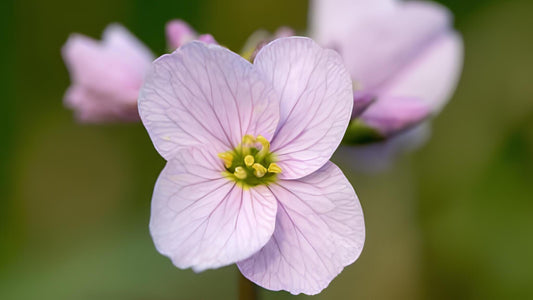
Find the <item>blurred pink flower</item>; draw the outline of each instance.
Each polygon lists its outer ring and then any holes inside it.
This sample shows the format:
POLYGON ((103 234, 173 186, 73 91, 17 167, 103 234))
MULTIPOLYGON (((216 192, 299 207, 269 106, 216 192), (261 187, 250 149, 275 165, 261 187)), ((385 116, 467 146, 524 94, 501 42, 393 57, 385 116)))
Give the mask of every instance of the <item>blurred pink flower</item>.
MULTIPOLYGON (((150 67, 154 57, 150 50, 123 27, 113 23, 105 29, 101 42, 79 34, 71 35, 62 50, 63 57, 71 76, 72 85, 67 91, 64 99, 65 105, 75 111, 76 117, 79 121, 91 123, 114 122, 131 122, 140 121, 137 105, 138 94, 143 82, 145 74, 150 67)), ((174 20, 167 23, 166 32, 169 46, 174 49, 192 40, 198 40, 208 43, 216 43, 213 37, 207 34, 198 36, 186 23, 180 20, 174 20)))
POLYGON ((213 36, 209 34, 198 35, 187 23, 181 20, 173 20, 168 22, 166 26, 166 30, 167 42, 170 49, 174 50, 187 43, 194 40, 198 40, 210 44, 217 44, 217 43, 213 36))
POLYGON ((330 50, 324 50, 310 39, 291 37, 276 40, 264 47, 258 54, 253 65, 238 55, 220 46, 192 42, 156 60, 143 88, 139 100, 139 111, 144 124, 158 152, 168 161, 156 184, 153 197, 150 230, 157 250, 169 257, 176 266, 200 271, 236 263, 243 274, 252 281, 268 289, 310 294, 320 293, 345 266, 354 262, 362 250, 365 234, 362 210, 354 190, 339 168, 328 160, 340 142, 350 119, 353 102, 351 80, 338 55, 330 50))
POLYGON ((66 93, 64 101, 66 105, 74 110, 79 121, 85 122, 138 121, 137 98, 145 73, 149 68, 154 57, 148 48, 146 47, 122 26, 114 24, 107 27, 100 42, 79 34, 72 34, 62 49, 63 58, 69 70, 72 84, 66 93))
POLYGON ((335 49, 340 52, 351 75, 357 90, 354 99, 356 108, 359 102, 373 98, 374 102, 365 109, 355 111, 354 118, 359 117, 368 125, 374 128, 385 137, 396 134, 414 125, 439 112, 449 99, 454 91, 462 69, 463 45, 461 37, 452 27, 452 17, 447 9, 433 2, 386 0, 313 0, 311 14, 311 35, 321 44, 335 49))

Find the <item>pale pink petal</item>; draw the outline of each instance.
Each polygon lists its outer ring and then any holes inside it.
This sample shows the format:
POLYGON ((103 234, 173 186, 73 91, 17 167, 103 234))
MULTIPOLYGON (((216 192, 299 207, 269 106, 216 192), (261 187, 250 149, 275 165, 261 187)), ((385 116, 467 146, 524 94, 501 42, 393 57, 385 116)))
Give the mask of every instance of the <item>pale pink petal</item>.
POLYGON ((147 49, 122 27, 118 25, 112 25, 104 32, 104 41, 101 43, 82 35, 72 34, 62 49, 63 57, 71 75, 71 79, 74 83, 99 93, 113 96, 118 101, 136 103, 139 90, 142 84, 144 76, 151 63, 152 57, 147 49))
POLYGON ((63 57, 71 75, 72 84, 65 96, 65 104, 74 110, 76 117, 79 121, 96 123, 117 121, 126 122, 140 120, 136 107, 139 91, 143 81, 144 75, 150 66, 153 57, 149 50, 121 25, 112 24, 105 29, 102 42, 77 34, 72 34, 62 49, 63 57))
POLYGON ((214 37, 210 34, 204 34, 199 36, 198 35, 198 40, 208 44, 218 44, 214 37))
POLYGON ((244 276, 259 285, 271 290, 286 290, 294 294, 317 294, 323 289, 341 272, 344 267, 354 262, 359 256, 363 247, 365 236, 365 229, 362 210, 353 188, 337 166, 330 162, 313 174, 298 180, 282 180, 270 187, 278 201, 278 211, 275 231, 271 240, 257 254, 237 264, 244 276))
POLYGON ((272 150, 279 160, 279 164, 283 171, 279 177, 286 179, 300 178, 317 170, 327 162, 339 144, 347 127, 352 112, 353 100, 352 83, 339 55, 333 51, 323 49, 310 39, 299 37, 291 37, 276 40, 263 48, 257 56, 254 63, 272 82, 274 87, 280 96, 280 121, 272 142, 272 150))
POLYGON ((78 85, 72 85, 67 91, 64 98, 65 106, 73 109, 77 120, 86 123, 103 123, 119 121, 124 122, 136 122, 140 120, 136 103, 132 103, 130 104, 119 101, 107 95, 103 95, 84 88, 78 85))
POLYGON ((123 26, 116 24, 111 24, 104 30, 102 42, 103 46, 126 63, 130 67, 134 69, 135 73, 143 75, 148 69, 155 58, 149 48, 140 41, 125 28, 123 26))
POLYGON ((311 37, 322 44, 344 39, 346 30, 360 25, 363 20, 369 16, 374 15, 378 15, 391 10, 395 7, 397 0, 310 0, 309 23, 311 37))
MULTIPOLYGON (((109 94, 124 93, 124 90, 128 95, 134 89, 123 83, 127 81, 127 75, 123 68, 123 64, 120 60, 116 60, 109 50, 105 48, 98 42, 90 38, 77 34, 72 34, 67 41, 62 50, 64 60, 70 72, 72 82, 83 86, 89 89, 96 90, 109 94)), ((136 97, 127 97, 134 99, 136 97)))
POLYGON ((139 111, 144 124, 160 154, 167 159, 171 158, 179 148, 191 146, 208 147, 214 154, 234 149, 240 143, 244 135, 262 135, 268 139, 272 139, 279 117, 277 97, 270 84, 250 63, 238 55, 222 47, 194 41, 183 46, 171 54, 162 56, 154 62, 153 69, 148 75, 139 99, 139 111))
POLYGON ((361 84, 364 90, 374 90, 388 80, 422 52, 437 37, 450 30, 451 22, 451 17, 447 9, 435 3, 412 1, 368 1, 354 1, 353 4, 346 1, 338 1, 320 0, 313 14, 321 14, 319 6, 325 10, 345 11, 337 16, 330 12, 323 16, 315 18, 313 25, 317 32, 315 37, 322 44, 338 50, 343 57, 353 79, 361 84), (319 32, 324 25, 329 34, 319 32), (330 26, 327 22, 332 22, 336 27, 330 26))
POLYGON ((185 44, 194 40, 198 40, 210 44, 218 44, 212 35, 208 34, 199 35, 185 22, 181 20, 173 20, 168 22, 166 26, 166 31, 167 43, 170 49, 177 49, 185 44))
POLYGON ((375 102, 376 95, 372 93, 361 91, 354 91, 354 103, 352 113, 352 118, 356 118, 360 116, 371 104, 375 102))
POLYGON ((425 104, 429 106, 434 113, 438 113, 450 98, 455 89, 461 73, 463 61, 463 43, 461 38, 457 33, 449 32, 433 42, 430 46, 405 68, 395 76, 395 78, 382 88, 380 95, 384 97, 394 97, 400 95, 404 97, 414 97, 422 100, 425 104))
POLYGON ((156 184, 152 201, 152 208, 150 224, 150 231, 157 249, 161 253, 169 257, 178 268, 192 268, 197 271, 224 266, 246 258, 256 252, 268 242, 274 230, 277 206, 275 198, 265 185, 244 190, 220 174, 224 167, 219 159, 202 150, 189 149, 177 153, 174 159, 168 161, 156 184))
POLYGON ((290 37, 295 35, 295 31, 291 28, 290 27, 282 26, 283 27, 279 27, 274 34, 274 39, 282 38, 286 37, 290 37))
POLYGON ((419 123, 430 116, 431 112, 431 107, 426 103, 417 98, 413 98, 386 96, 382 96, 366 109, 360 117, 365 124, 375 129, 384 136, 390 136, 419 123))
POLYGON ((181 20, 172 20, 166 24, 166 34, 168 46, 172 49, 176 49, 185 44, 195 39, 196 37, 196 32, 185 22, 181 20))

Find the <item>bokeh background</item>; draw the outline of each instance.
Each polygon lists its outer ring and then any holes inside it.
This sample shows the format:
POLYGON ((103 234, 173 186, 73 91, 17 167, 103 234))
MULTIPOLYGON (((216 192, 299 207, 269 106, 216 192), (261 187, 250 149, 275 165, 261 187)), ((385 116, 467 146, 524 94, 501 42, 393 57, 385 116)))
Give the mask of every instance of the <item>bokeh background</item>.
MULTIPOLYGON (((237 295, 238 270, 232 266, 199 274, 176 268, 155 250, 148 232, 149 208, 153 185, 165 162, 157 154, 141 124, 92 126, 77 124, 62 104, 63 94, 69 84, 68 74, 60 56, 60 48, 72 31, 98 38, 108 22, 121 22, 158 54, 165 53, 164 23, 173 18, 184 18, 199 31, 212 33, 218 41, 237 51, 253 31, 260 28, 274 30, 280 25, 288 25, 302 32, 306 29, 308 2, 303 0, 246 1, 242 0, 75 1, 69 0, 3 0, 1 4, 0 92, 0 299, 234 299, 237 295)), ((466 51, 464 72, 455 96, 443 112, 433 123, 433 136, 423 148, 400 159, 389 171, 377 174, 359 174, 344 168, 356 188, 366 214, 367 242, 359 261, 345 269, 317 299, 533 299, 533 2, 529 0, 441 0, 456 15, 456 27, 464 36, 466 51)), ((307 298, 286 293, 261 290, 262 299, 307 298)))

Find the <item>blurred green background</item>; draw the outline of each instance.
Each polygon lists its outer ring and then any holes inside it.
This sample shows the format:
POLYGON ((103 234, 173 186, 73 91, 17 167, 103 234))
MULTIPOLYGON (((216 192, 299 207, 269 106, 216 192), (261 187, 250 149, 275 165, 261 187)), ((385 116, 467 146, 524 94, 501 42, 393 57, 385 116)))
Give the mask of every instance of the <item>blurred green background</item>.
MULTIPOLYGON (((212 33, 218 41, 238 51, 250 33, 259 28, 274 30, 280 25, 287 25, 304 32, 307 20, 307 1, 182 0, 130 1, 4 0, 1 4, 1 98, 0 139, 0 299, 234 299, 237 294, 238 270, 233 266, 198 274, 176 268, 155 250, 148 232, 149 208, 153 185, 165 162, 157 154, 141 124, 93 126, 75 124, 71 113, 62 106, 63 94, 69 84, 68 74, 60 56, 60 48, 72 31, 98 38, 108 22, 121 22, 158 54, 165 52, 164 23, 173 18, 184 18, 199 31, 212 33)), ((456 27, 464 36, 466 51, 464 73, 454 98, 433 124, 433 136, 423 148, 400 159, 390 171, 375 176, 347 172, 358 193, 366 215, 367 241, 360 260, 345 269, 317 299, 533 299, 533 83, 533 2, 529 0, 441 0, 456 15, 456 27)), ((307 298, 261 290, 262 299, 307 298)))

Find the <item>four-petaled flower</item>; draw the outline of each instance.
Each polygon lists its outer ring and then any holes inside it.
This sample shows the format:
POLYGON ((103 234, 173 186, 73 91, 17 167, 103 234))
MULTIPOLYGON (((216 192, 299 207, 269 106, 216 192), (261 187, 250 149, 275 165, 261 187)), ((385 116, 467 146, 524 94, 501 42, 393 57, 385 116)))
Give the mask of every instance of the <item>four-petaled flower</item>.
POLYGON ((353 101, 352 83, 340 57, 333 50, 324 50, 310 39, 297 37, 279 39, 265 46, 257 55, 253 64, 223 47, 192 42, 156 60, 141 91, 138 110, 156 149, 168 161, 156 184, 153 196, 150 230, 158 251, 169 257, 176 266, 200 271, 236 263, 243 274, 252 281, 268 289, 310 294, 320 293, 343 268, 356 260, 362 250, 365 234, 362 210, 354 190, 339 168, 329 161, 343 136, 351 116, 353 101))

